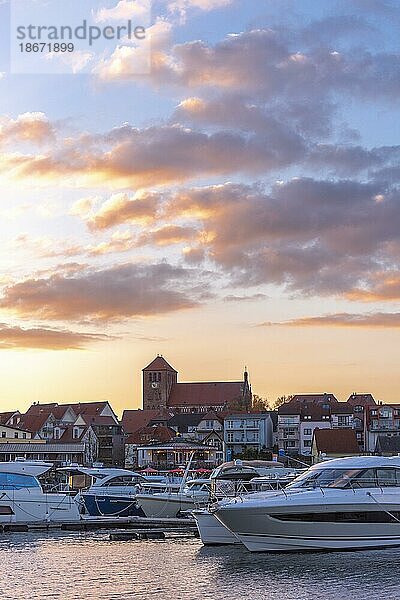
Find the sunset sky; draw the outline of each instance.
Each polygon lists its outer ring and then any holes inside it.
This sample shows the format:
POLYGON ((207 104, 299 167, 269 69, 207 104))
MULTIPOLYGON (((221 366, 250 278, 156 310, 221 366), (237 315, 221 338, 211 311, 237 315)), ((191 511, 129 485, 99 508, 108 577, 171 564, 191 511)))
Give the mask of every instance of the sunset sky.
MULTIPOLYGON (((377 400, 400 403, 400 207, 399 194, 400 172, 400 6, 395 0, 154 0, 146 50, 152 52, 149 74, 134 74, 139 49, 123 42, 110 53, 85 61, 75 63, 75 75, 12 74, 9 65, 9 5, 0 2, 0 350, 0 410, 25 409, 33 402, 109 400, 117 412, 141 405, 141 369, 159 352, 178 370, 181 381, 240 379, 247 364, 254 392, 273 401, 281 394, 331 391, 344 400, 352 392, 372 392, 377 400)), ((130 17, 134 1, 90 1, 111 20, 116 14, 130 17)))

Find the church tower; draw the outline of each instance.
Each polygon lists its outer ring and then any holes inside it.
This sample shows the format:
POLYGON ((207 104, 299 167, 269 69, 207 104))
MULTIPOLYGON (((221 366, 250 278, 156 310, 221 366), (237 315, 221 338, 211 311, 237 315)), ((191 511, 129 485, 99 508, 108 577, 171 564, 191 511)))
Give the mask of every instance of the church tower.
POLYGON ((166 409, 168 405, 168 401, 172 387, 177 381, 177 371, 160 355, 158 355, 148 366, 143 369, 143 410, 157 410, 166 409))

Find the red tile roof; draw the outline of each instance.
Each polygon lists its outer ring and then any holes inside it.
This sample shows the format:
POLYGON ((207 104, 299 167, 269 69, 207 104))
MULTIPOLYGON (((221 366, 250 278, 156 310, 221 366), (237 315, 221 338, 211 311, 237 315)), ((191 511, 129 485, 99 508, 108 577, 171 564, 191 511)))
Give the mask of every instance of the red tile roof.
POLYGON ((204 416, 203 415, 201 420, 217 420, 221 423, 223 422, 223 418, 221 418, 221 415, 217 414, 215 411, 211 410, 210 410, 204 416))
POLYGON ((314 439, 318 452, 336 454, 359 454, 359 448, 355 431, 351 429, 317 429, 314 430, 314 439))
POLYGON ((139 409, 137 410, 124 410, 121 423, 125 433, 127 434, 131 434, 149 425, 152 420, 168 421, 172 417, 172 412, 156 410, 143 410, 139 409))
POLYGON ((66 407, 71 407, 78 416, 80 414, 85 415, 98 416, 105 408, 109 404, 106 400, 101 402, 86 402, 70 404, 62 405, 66 407))
POLYGON ((29 431, 33 433, 37 433, 44 425, 51 415, 51 414, 46 411, 41 414, 35 415, 36 414, 31 415, 27 413, 21 416, 21 419, 18 425, 19 428, 29 431))
POLYGON ((49 414, 59 405, 56 403, 45 403, 47 404, 33 403, 29 408, 25 414, 30 415, 34 415, 49 414))
POLYGON ((185 406, 225 406, 230 402, 242 396, 243 382, 197 382, 195 383, 178 383, 173 385, 168 402, 168 406, 172 407, 185 406))
POLYGON ((18 411, 14 411, 10 412, 6 412, 0 413, 0 424, 2 425, 6 425, 9 420, 13 415, 18 414, 18 411))
POLYGON ((84 436, 88 429, 88 427, 85 428, 79 436, 80 437, 74 437, 73 433, 74 429, 74 427, 69 425, 60 438, 57 442, 62 443, 79 443, 83 436, 84 436))
POLYGON ((376 402, 372 394, 369 393, 365 394, 360 394, 354 393, 349 396, 349 397, 347 401, 348 402, 354 406, 358 405, 363 406, 372 406, 376 405, 376 402))
POLYGON ((151 370, 155 370, 160 371, 165 370, 177 372, 161 355, 159 355, 148 365, 142 370, 144 371, 151 370))
POLYGON ((338 402, 338 401, 334 394, 328 393, 324 393, 322 394, 297 394, 292 397, 292 399, 286 404, 290 404, 291 402, 310 403, 315 403, 334 402, 338 402))
POLYGON ((129 435, 127 442, 129 444, 142 444, 158 442, 167 442, 176 437, 176 432, 168 427, 161 425, 157 425, 159 426, 144 427, 137 431, 129 435))

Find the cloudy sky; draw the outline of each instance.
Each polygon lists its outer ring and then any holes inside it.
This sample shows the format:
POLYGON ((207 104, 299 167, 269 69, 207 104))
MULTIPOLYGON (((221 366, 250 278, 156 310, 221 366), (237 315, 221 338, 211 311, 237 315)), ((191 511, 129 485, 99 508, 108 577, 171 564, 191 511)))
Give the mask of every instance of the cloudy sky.
MULTIPOLYGON (((74 75, 12 74, 9 68, 8 3, 0 4, 0 231, 0 398, 2 410, 27 407, 31 402, 110 400, 117 410, 140 405, 140 370, 159 352, 175 366, 182 380, 238 380, 247 364, 255 392, 273 401, 279 395, 300 392, 333 392, 342 400, 352 392, 371 392, 382 401, 399 402, 400 280, 399 133, 400 60, 399 47, 400 8, 395 0, 154 0, 146 50, 152 50, 149 74, 134 74, 139 49, 123 43, 97 60, 76 62, 74 75)), ((131 0, 99 2, 96 9, 107 8, 107 18, 133 11, 131 0)))

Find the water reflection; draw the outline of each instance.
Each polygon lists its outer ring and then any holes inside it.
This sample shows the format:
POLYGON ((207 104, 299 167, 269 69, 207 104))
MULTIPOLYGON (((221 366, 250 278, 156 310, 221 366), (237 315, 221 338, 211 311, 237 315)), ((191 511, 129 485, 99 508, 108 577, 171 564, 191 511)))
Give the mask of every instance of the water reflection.
POLYGON ((400 550, 343 553, 278 555, 252 554, 240 547, 203 548, 197 539, 138 542, 110 542, 107 533, 83 534, 17 534, 0 536, 1 600, 41 598, 54 599, 65 598, 87 600, 142 599, 155 597, 160 600, 230 600, 238 598, 257 600, 301 600, 332 599, 367 600, 377 599, 394 600, 400 598, 400 587, 397 568, 400 555, 400 550))

